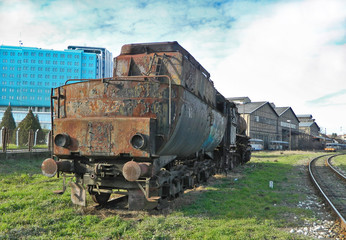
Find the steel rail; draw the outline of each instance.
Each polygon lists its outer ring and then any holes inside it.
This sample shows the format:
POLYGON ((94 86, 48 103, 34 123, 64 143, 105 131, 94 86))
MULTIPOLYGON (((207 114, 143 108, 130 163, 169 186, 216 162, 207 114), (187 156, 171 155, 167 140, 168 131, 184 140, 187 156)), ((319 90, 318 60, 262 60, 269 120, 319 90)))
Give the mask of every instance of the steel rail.
POLYGON ((331 164, 331 159, 337 156, 342 155, 346 155, 344 154, 336 154, 338 155, 334 155, 328 158, 327 163, 330 168, 342 179, 345 181, 346 181, 346 176, 344 174, 331 164))
MULTIPOLYGON (((311 160, 309 164, 309 174, 313 182, 320 192, 324 198, 330 206, 339 219, 340 221, 341 230, 344 231, 346 231, 346 221, 345 219, 334 205, 318 183, 315 177, 314 176, 312 169, 312 164, 319 159, 328 155, 322 155, 311 160)), ((341 154, 336 154, 338 155, 334 155, 328 158, 328 160, 336 156, 341 154)))

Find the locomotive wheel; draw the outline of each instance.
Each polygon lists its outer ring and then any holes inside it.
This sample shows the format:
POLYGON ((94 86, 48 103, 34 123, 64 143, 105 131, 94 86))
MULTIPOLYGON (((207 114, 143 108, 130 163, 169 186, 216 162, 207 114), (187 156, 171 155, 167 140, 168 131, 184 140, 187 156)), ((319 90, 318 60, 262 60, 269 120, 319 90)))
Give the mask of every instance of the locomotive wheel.
POLYGON ((97 194, 92 194, 91 196, 93 201, 96 203, 101 204, 99 205, 103 205, 107 203, 109 199, 111 194, 109 193, 99 193, 101 194, 95 193, 97 194))

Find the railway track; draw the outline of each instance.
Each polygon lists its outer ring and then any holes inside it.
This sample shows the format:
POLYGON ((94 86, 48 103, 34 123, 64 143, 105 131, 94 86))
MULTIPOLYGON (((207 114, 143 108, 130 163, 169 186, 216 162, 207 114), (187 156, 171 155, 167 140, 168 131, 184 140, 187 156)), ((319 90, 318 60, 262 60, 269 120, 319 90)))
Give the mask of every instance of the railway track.
POLYGON ((309 164, 309 173, 312 180, 314 184, 318 190, 323 196, 329 205, 340 221, 341 229, 344 232, 346 232, 346 178, 343 174, 330 164, 330 160, 338 155, 324 155, 316 158, 312 160, 309 164))

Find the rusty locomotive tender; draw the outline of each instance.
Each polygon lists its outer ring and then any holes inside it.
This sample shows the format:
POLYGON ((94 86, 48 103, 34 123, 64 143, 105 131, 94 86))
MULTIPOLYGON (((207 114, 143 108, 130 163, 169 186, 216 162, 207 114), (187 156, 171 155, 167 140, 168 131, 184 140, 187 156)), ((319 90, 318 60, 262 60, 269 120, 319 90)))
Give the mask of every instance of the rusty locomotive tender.
POLYGON ((235 104, 229 101, 215 89, 208 73, 189 53, 176 42, 129 44, 122 47, 120 56, 115 58, 114 78, 81 80, 71 83, 69 79, 65 85, 52 90, 52 136, 53 156, 42 163, 42 173, 50 178, 56 175, 74 174, 74 181, 70 182, 72 203, 86 206, 86 190, 96 203, 105 204, 114 192, 128 197, 128 209, 143 209, 164 208, 168 200, 178 197, 185 189, 192 188, 198 183, 204 181, 210 176, 218 172, 226 172, 238 164, 244 163, 250 160, 249 138, 245 135, 246 125, 244 119, 239 115, 235 104))

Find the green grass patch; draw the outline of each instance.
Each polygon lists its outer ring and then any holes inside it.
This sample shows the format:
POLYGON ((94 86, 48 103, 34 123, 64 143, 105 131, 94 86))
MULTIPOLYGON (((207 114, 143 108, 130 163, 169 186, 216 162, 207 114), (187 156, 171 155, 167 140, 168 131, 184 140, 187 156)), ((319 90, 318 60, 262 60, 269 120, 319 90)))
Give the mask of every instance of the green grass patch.
POLYGON ((346 173, 346 154, 344 155, 342 155, 334 157, 332 161, 332 164, 343 171, 344 172, 346 173))
POLYGON ((28 160, 24 159, 12 160, 0 160, 0 239, 148 239, 305 239, 305 237, 291 234, 283 228, 300 226, 302 220, 313 218, 313 213, 309 210, 298 208, 297 203, 307 197, 304 193, 299 193, 298 185, 302 174, 296 169, 303 166, 304 159, 310 159, 319 153, 301 152, 260 152, 253 154, 251 162, 237 168, 235 173, 225 176, 219 176, 199 192, 192 191, 183 195, 185 199, 193 197, 193 201, 188 204, 183 204, 169 214, 150 215, 149 213, 130 219, 108 214, 83 213, 80 207, 73 206, 70 200, 69 190, 63 195, 55 195, 51 192, 62 187, 62 180, 55 178, 47 178, 41 175, 40 170, 42 159, 28 160), (269 181, 274 181, 274 188, 269 188, 269 181))
MULTIPOLYGON (((16 144, 10 144, 7 146, 7 150, 13 150, 24 149, 28 149, 28 146, 25 146, 21 145, 17 146, 16 144)), ((48 149, 48 148, 47 144, 39 144, 32 147, 35 149, 48 149)), ((0 146, 0 150, 2 150, 2 146, 0 146)))

